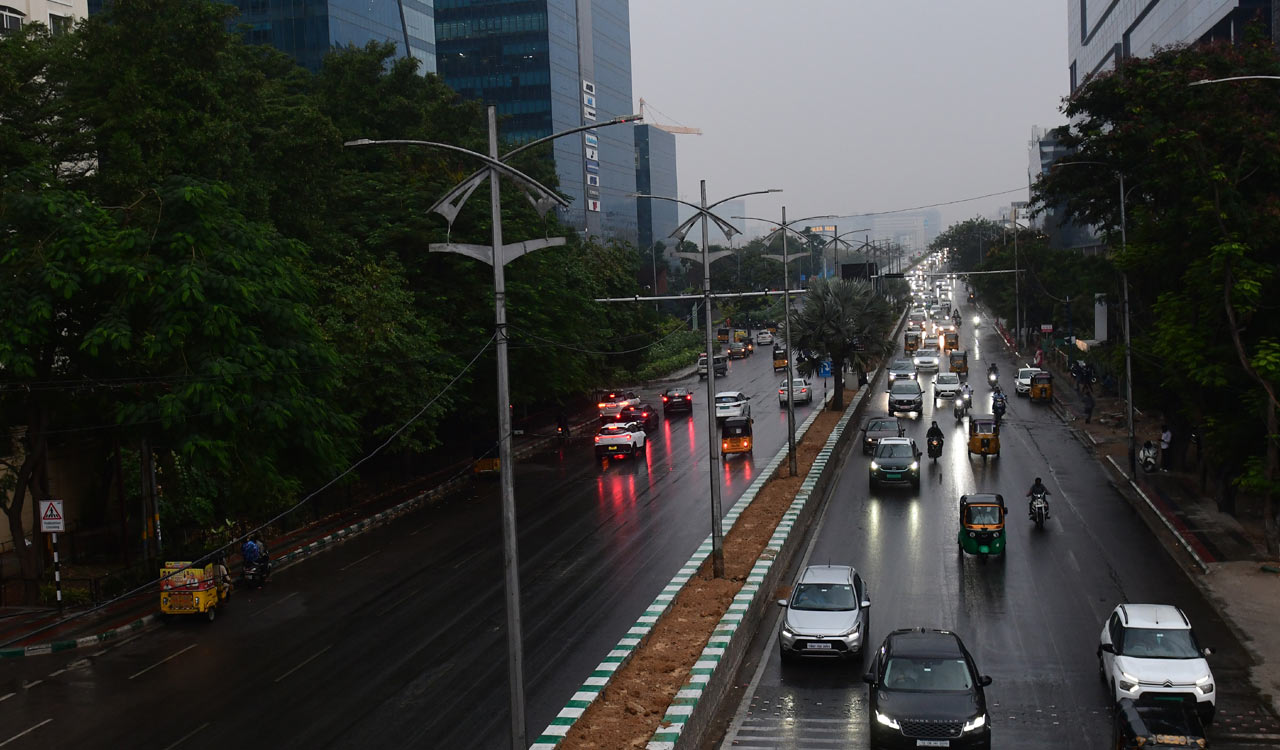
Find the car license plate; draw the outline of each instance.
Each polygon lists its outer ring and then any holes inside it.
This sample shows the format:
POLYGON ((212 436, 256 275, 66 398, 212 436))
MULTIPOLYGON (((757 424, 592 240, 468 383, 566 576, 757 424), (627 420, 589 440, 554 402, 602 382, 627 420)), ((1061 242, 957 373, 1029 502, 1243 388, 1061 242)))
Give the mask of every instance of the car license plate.
POLYGON ((900 479, 902 475, 899 473, 886 473, 885 476, 889 479, 900 479))
POLYGON ((612 446, 608 446, 609 451, 615 451, 619 449, 619 446, 614 445, 612 446))
POLYGON ((917 747, 950 747, 950 743, 949 740, 931 740, 921 739, 917 741, 917 747))
POLYGON ((807 649, 816 650, 828 650, 832 649, 832 645, 828 643, 820 642, 811 642, 807 644, 807 649))

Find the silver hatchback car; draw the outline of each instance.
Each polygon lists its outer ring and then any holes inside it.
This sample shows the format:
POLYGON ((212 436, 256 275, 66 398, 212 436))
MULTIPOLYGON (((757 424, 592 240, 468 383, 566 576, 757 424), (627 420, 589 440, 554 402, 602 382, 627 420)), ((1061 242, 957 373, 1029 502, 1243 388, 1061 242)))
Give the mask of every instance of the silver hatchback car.
POLYGON ((794 587, 790 600, 777 600, 786 611, 779 635, 780 654, 784 659, 797 656, 836 657, 860 657, 868 635, 870 600, 863 580, 854 568, 848 566, 817 565, 807 567, 794 587))

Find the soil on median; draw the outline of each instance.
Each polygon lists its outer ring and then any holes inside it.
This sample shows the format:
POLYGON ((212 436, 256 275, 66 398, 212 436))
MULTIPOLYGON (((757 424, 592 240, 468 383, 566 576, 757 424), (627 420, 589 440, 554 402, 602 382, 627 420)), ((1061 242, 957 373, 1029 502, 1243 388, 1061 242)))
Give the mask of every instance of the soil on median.
MULTIPOLYGON (((562 750, 621 750, 643 748, 656 730, 677 691, 688 681, 689 674, 713 632, 790 505, 816 457, 839 420, 843 412, 822 411, 797 447, 798 476, 790 477, 784 463, 741 514, 724 541, 725 579, 712 579, 710 560, 687 582, 645 642, 613 677, 606 689, 579 718, 559 746, 562 750)), ((851 403, 857 391, 845 390, 845 404, 851 403)))

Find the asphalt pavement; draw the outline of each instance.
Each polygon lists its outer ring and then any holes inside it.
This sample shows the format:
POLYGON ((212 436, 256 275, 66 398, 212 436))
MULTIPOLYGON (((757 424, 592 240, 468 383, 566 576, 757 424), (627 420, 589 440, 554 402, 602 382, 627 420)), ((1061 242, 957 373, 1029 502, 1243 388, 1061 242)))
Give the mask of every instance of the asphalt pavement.
MULTIPOLYGON (((269 747, 392 747, 491 748, 509 745, 508 677, 497 483, 479 482, 451 500, 415 511, 279 573, 263 591, 240 590, 216 622, 177 621, 98 648, 0 662, 0 748, 219 748, 248 739, 269 747)), ((601 468, 586 436, 519 464, 516 473, 528 728, 531 736, 548 722, 706 536, 710 523, 705 392, 695 376, 677 384, 695 388, 694 414, 667 418, 650 434, 647 455, 601 468)), ((742 390, 752 397, 756 450, 762 464, 784 442, 786 418, 777 401, 777 381, 766 352, 731 363, 728 377, 717 380, 717 390, 742 390)), ((720 469, 726 510, 756 477, 753 458, 735 455, 720 469)), ((646 389, 641 395, 656 404, 658 393, 646 389)), ((799 420, 813 407, 797 406, 799 420)))
MULTIPOLYGON (((1108 745, 1112 710, 1097 669, 1096 650, 1103 621, 1120 602, 1172 603, 1184 608, 1202 642, 1217 649, 1210 661, 1218 688, 1218 717, 1210 732, 1214 748, 1277 747, 1280 727, 1246 677, 1254 662, 1224 621, 1111 484, 1106 474, 1050 407, 1013 396, 1011 376, 1016 365, 987 319, 973 327, 973 310, 966 305, 961 347, 969 349, 976 414, 991 412, 984 374, 990 361, 997 361, 1010 396, 998 459, 967 455, 965 425, 957 422, 946 404, 908 422, 908 433, 922 448, 930 420, 935 418, 946 434, 944 454, 936 463, 924 458, 921 488, 868 490, 867 459, 855 451, 847 456, 803 564, 850 564, 867 580, 871 601, 869 651, 894 628, 922 626, 955 630, 973 653, 980 671, 994 678, 987 692, 995 748, 1096 748, 1108 745), (1009 508, 1006 558, 980 559, 957 553, 958 497, 967 492, 1001 492, 1009 508), (1039 531, 1026 516, 1025 493, 1037 475, 1051 490, 1051 520, 1039 531)), ((776 642, 781 609, 757 635, 753 653, 739 674, 737 707, 724 717, 725 733, 704 743, 705 748, 867 748, 867 687, 861 680, 868 659, 781 664, 776 642)), ((882 395, 866 414, 883 413, 887 401, 882 395)))

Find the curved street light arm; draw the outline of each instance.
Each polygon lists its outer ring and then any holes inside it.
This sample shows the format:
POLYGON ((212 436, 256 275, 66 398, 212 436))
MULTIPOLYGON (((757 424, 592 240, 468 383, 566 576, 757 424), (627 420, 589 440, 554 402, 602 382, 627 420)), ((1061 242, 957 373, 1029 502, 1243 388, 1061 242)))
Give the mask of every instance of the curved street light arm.
POLYGON ((1188 87, 1244 80, 1280 80, 1280 76, 1266 75, 1247 75, 1239 76, 1201 80, 1188 83, 1188 87))

